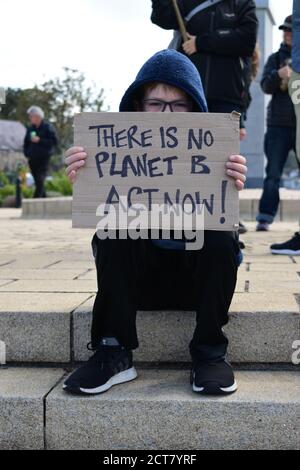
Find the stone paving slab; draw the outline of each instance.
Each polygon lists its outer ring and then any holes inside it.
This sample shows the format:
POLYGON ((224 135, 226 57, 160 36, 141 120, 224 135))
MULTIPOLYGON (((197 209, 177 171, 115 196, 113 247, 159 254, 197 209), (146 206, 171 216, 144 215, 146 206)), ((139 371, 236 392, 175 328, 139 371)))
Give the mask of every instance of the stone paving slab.
POLYGON ((49 267, 49 269, 55 270, 70 269, 80 269, 82 270, 95 269, 95 262, 91 260, 87 260, 85 261, 62 261, 49 267))
MULTIPOLYGON (((282 294, 289 293, 300 294, 300 276, 298 281, 294 282, 290 280, 280 280, 282 281, 272 279, 270 280, 264 280, 263 282, 260 280, 252 280, 249 282, 248 291, 251 293, 264 293, 267 289, 269 293, 278 292, 282 292, 282 294)), ((285 279, 285 274, 281 273, 283 279, 285 279)))
MULTIPOLYGON (((300 277, 298 272, 294 271, 284 272, 284 275, 282 271, 269 271, 267 277, 268 281, 274 281, 272 282, 282 281, 284 276, 285 281, 300 282, 300 277)), ((266 281, 266 271, 243 271, 239 270, 238 277, 242 281, 249 280, 250 282, 254 281, 266 281)))
POLYGON ((280 293, 277 294, 272 292, 271 294, 267 292, 263 293, 238 293, 234 295, 232 303, 230 308, 230 312, 236 312, 234 313, 245 312, 253 313, 258 312, 265 312, 299 313, 299 305, 298 305, 294 295, 290 293, 284 296, 280 293))
POLYGON ((0 268, 0 286, 2 281, 6 279, 23 280, 70 280, 74 279, 79 278, 83 280, 94 279, 93 277, 84 277, 86 270, 80 269, 29 269, 16 269, 10 268, 4 267, 6 268, 0 268))
POLYGON ((94 269, 90 269, 86 272, 83 273, 78 276, 78 279, 85 280, 97 280, 97 272, 95 268, 94 269))
POLYGON ((10 368, 6 369, 0 369, 0 450, 29 450, 33 449, 38 450, 44 449, 44 405, 43 401, 45 396, 57 383, 63 374, 63 371, 58 369, 42 369, 34 368, 30 369, 18 368, 10 368))
POLYGON ((91 280, 61 280, 47 280, 47 282, 44 280, 18 280, 12 283, 4 285, 0 287, 0 292, 44 292, 56 293, 63 292, 75 293, 86 292, 94 293, 97 289, 96 282, 91 280))
POLYGON ((249 263, 257 263, 257 262, 265 264, 279 264, 283 266, 290 265, 294 264, 292 257, 286 256, 282 256, 272 255, 253 254, 249 255, 245 255, 244 260, 244 262, 249 263))
POLYGON ((255 272, 259 271, 267 273, 266 274, 266 278, 268 277, 268 273, 277 271, 278 272, 282 272, 284 277, 284 272, 295 272, 295 273, 299 272, 299 265, 295 263, 290 264, 284 263, 286 264, 263 263, 258 262, 254 263, 251 263, 249 267, 249 271, 251 272, 255 272))
POLYGON ((46 405, 46 440, 48 449, 120 449, 175 450, 179 448, 187 450, 205 449, 300 449, 299 415, 300 411, 300 375, 292 372, 237 372, 236 376, 239 386, 238 393, 224 397, 201 397, 192 391, 189 382, 189 370, 146 370, 137 368, 139 376, 135 381, 113 387, 109 392, 93 397, 70 396, 63 392, 60 384, 48 395, 46 405))
POLYGON ((0 292, 0 313, 14 312, 18 313, 22 312, 45 313, 58 312, 65 313, 69 313, 77 308, 81 304, 91 296, 87 293, 73 293, 71 297, 68 293, 52 293, 48 292, 44 293, 14 293, 14 296, 10 293, 0 292))
POLYGON ((27 255, 25 254, 20 254, 17 260, 14 261, 5 266, 6 268, 8 267, 12 269, 44 269, 53 265, 60 262, 60 258, 57 256, 53 256, 39 255, 41 254, 33 255, 32 253, 27 255))
POLYGON ((14 279, 6 279, 7 276, 6 275, 4 279, 1 279, 0 277, 0 287, 5 286, 8 284, 9 284, 14 281, 12 280, 14 279))

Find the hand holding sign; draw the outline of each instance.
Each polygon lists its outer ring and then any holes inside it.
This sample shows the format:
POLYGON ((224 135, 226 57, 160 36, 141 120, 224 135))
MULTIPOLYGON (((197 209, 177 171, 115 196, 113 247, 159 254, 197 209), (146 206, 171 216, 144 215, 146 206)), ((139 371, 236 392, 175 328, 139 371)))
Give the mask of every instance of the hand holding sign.
MULTIPOLYGON (((97 222, 96 210, 99 203, 117 204, 121 196, 125 196, 130 204, 143 203, 151 210, 152 203, 202 205, 205 209, 205 228, 219 230, 234 229, 238 221, 238 196, 233 184, 225 175, 225 166, 229 155, 238 153, 239 139, 239 117, 236 113, 230 114, 206 114, 192 113, 184 114, 129 113, 84 113, 75 117, 75 143, 83 146, 69 150, 65 159, 68 166, 67 172, 73 180, 79 167, 84 166, 85 156, 84 147, 89 157, 74 187, 73 214, 73 227, 95 227, 97 222)), ((233 178, 237 178, 237 187, 241 190, 245 177, 245 159, 235 154, 228 163, 228 170, 233 178)))

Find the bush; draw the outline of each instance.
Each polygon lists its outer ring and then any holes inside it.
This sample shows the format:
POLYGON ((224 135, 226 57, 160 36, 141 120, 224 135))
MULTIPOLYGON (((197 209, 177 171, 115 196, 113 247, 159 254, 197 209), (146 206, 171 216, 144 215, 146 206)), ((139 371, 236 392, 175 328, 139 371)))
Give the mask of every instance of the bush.
POLYGON ((0 187, 2 187, 9 184, 9 180, 6 174, 2 171, 0 171, 0 187))
POLYGON ((30 187, 22 186, 22 197, 26 199, 29 198, 33 198, 34 190, 34 188, 30 187))
POLYGON ((60 171, 53 174, 53 179, 51 180, 46 181, 46 191, 53 191, 59 193, 64 196, 68 196, 72 195, 72 185, 64 171, 65 170, 60 171))
POLYGON ((6 184, 5 186, 1 187, 0 188, 0 208, 3 204, 4 199, 8 196, 14 196, 15 194, 15 186, 11 184, 6 184))
MULTIPOLYGON (((53 174, 52 180, 47 180, 45 185, 50 197, 57 196, 68 196, 72 195, 72 185, 66 175, 63 169, 53 174)), ((15 196, 16 189, 15 184, 10 184, 8 178, 4 172, 0 172, 0 208, 3 204, 4 199, 8 196, 15 196)), ((26 199, 28 198, 32 198, 34 193, 34 187, 28 187, 24 184, 21 185, 22 191, 22 197, 26 199)), ((25 172, 22 179, 25 182, 25 172)))
MULTIPOLYGON (((15 196, 15 185, 13 184, 6 184, 5 186, 1 187, 0 188, 0 208, 3 204, 4 199, 8 196, 15 196)), ((34 188, 30 187, 25 187, 27 186, 22 185, 22 197, 26 199, 27 198, 33 198, 34 188)))
POLYGON ((10 196, 15 194, 15 186, 11 184, 6 184, 6 185, 0 188, 0 199, 4 199, 6 196, 10 196))

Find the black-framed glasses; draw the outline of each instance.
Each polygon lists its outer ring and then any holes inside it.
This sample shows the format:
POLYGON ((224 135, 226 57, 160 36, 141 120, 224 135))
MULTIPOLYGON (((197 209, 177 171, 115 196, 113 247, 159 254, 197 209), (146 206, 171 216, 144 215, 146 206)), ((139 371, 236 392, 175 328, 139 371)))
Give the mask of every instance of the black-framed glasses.
POLYGON ((157 99, 144 99, 142 101, 143 107, 146 112, 164 112, 169 105, 169 107, 171 112, 191 112, 193 108, 193 102, 191 101, 180 100, 168 101, 157 99))

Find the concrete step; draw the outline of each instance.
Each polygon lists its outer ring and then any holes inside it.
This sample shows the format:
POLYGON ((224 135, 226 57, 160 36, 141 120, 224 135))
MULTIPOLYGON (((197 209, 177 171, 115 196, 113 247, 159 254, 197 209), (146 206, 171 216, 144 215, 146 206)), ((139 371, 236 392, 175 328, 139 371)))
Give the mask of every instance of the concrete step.
POLYGON ((66 197, 40 198, 30 199, 23 199, 22 204, 22 218, 70 218, 72 211, 72 197, 68 196, 66 197))
MULTIPOLYGON (((299 221, 300 191, 298 190, 292 190, 284 188, 280 188, 280 202, 276 218, 277 221, 299 221)), ((259 203, 262 193, 262 189, 246 189, 239 193, 240 199, 240 217, 246 221, 255 221, 258 213, 259 203)))
POLYGON ((0 368, 0 450, 9 449, 9 450, 18 449, 44 449, 44 423, 45 397, 49 392, 58 382, 62 378, 63 372, 61 369, 34 368, 30 369, 24 368, 0 368))
POLYGON ((201 397, 192 391, 189 382, 189 370, 153 369, 138 369, 138 378, 132 382, 116 386, 104 394, 93 397, 79 397, 67 395, 62 389, 63 370, 11 368, 0 372, 0 449, 130 449, 164 450, 227 449, 300 449, 299 415, 300 411, 300 378, 297 372, 241 371, 236 373, 239 386, 237 393, 224 397, 201 397))
MULTIPOLYGON (((70 218, 72 213, 72 197, 52 197, 54 198, 28 199, 23 199, 22 206, 22 218, 70 218)), ((299 214, 300 194, 300 190, 292 190, 281 188, 280 191, 280 203, 276 220, 281 221, 299 221, 299 214)), ((240 194, 240 213, 242 218, 247 221, 255 221, 258 210, 259 201, 262 193, 262 189, 245 189, 240 194)))
MULTIPOLYGON (((0 312, 0 340, 6 343, 6 357, 8 362, 30 362, 67 363, 71 361, 84 361, 92 354, 85 348, 90 339, 90 330, 94 297, 88 294, 46 293, 41 294, 29 293, 14 293, 14 302, 24 310, 18 311, 9 310, 0 312)), ((276 292, 271 295, 264 293, 236 293, 231 307, 229 324, 224 329, 230 340, 229 357, 233 363, 290 363, 293 351, 292 346, 298 336, 300 317, 299 308, 295 296, 291 292, 281 293, 276 292)), ((137 327, 140 347, 134 351, 134 360, 142 362, 190 362, 188 346, 195 327, 195 312, 173 311, 142 311, 137 313, 137 327)), ((3 292, 0 297, 5 301, 3 292)))

